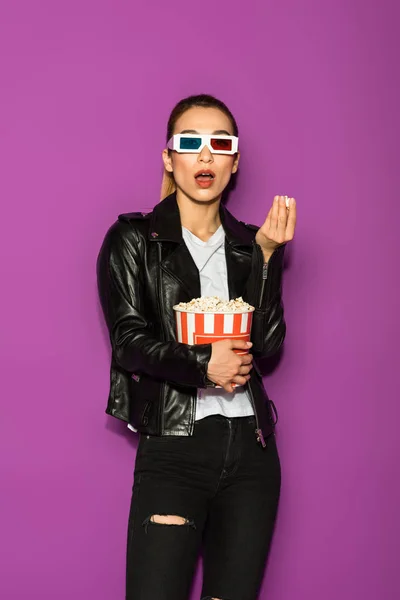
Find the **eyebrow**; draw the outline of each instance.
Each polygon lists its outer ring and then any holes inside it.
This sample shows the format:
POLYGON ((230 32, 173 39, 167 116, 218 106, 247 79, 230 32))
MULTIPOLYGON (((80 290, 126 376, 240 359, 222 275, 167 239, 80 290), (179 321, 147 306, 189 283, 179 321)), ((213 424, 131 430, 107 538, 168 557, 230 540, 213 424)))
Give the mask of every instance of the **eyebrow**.
MULTIPOLYGON (((225 130, 214 130, 211 135, 226 135, 231 136, 232 134, 225 130)), ((187 129, 188 130, 183 130, 179 133, 182 134, 197 134, 201 135, 197 130, 193 130, 187 129)))

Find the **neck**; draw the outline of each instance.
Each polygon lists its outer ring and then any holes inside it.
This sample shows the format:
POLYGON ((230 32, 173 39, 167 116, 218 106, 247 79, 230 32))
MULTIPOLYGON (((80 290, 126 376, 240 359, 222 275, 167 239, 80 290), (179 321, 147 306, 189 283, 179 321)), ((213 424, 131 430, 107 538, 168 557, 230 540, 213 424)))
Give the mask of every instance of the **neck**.
POLYGON ((182 226, 204 241, 207 241, 219 227, 221 223, 219 211, 221 198, 220 196, 210 201, 204 202, 194 200, 186 196, 178 189, 176 195, 177 202, 179 209, 181 222, 182 226))

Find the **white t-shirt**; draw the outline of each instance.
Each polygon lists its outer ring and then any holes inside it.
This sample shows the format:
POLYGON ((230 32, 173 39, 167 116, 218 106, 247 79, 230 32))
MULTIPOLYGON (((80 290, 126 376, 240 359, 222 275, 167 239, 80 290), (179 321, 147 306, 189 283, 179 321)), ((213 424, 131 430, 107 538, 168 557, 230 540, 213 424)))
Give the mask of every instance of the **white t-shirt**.
MULTIPOLYGON (((199 271, 202 296, 218 296, 225 300, 229 300, 229 294, 225 250, 225 233, 221 225, 208 241, 204 242, 187 229, 182 226, 182 234, 186 245, 199 271)), ((198 389, 196 413, 196 421, 208 416, 214 414, 221 414, 229 418, 254 415, 254 412, 248 395, 243 387, 238 387, 231 394, 220 388, 198 389)))

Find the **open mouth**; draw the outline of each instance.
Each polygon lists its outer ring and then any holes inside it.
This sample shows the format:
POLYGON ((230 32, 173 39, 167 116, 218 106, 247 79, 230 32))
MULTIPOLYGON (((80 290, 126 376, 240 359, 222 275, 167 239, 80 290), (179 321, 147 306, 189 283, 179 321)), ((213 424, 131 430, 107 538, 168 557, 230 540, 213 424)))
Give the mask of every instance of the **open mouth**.
POLYGON ((195 174, 195 179, 199 182, 203 181, 204 182, 210 182, 214 180, 215 178, 215 174, 213 171, 209 170, 201 170, 195 174))

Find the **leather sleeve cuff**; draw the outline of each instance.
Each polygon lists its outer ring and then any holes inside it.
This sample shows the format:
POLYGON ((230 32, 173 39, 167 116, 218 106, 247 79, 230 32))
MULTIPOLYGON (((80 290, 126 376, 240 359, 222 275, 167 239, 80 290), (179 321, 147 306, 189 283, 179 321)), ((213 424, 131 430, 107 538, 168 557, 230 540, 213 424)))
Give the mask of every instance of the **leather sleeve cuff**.
MULTIPOLYGON (((282 292, 281 291, 285 245, 282 245, 275 250, 268 262, 267 273, 266 278, 263 278, 264 265, 263 261, 260 262, 259 285, 259 291, 256 304, 256 308, 262 310, 267 310, 271 302, 276 295, 276 294, 282 292)), ((258 249, 263 254, 261 248, 258 249)))
POLYGON ((205 387, 210 388, 215 388, 216 386, 217 385, 206 376, 205 379, 205 387))

